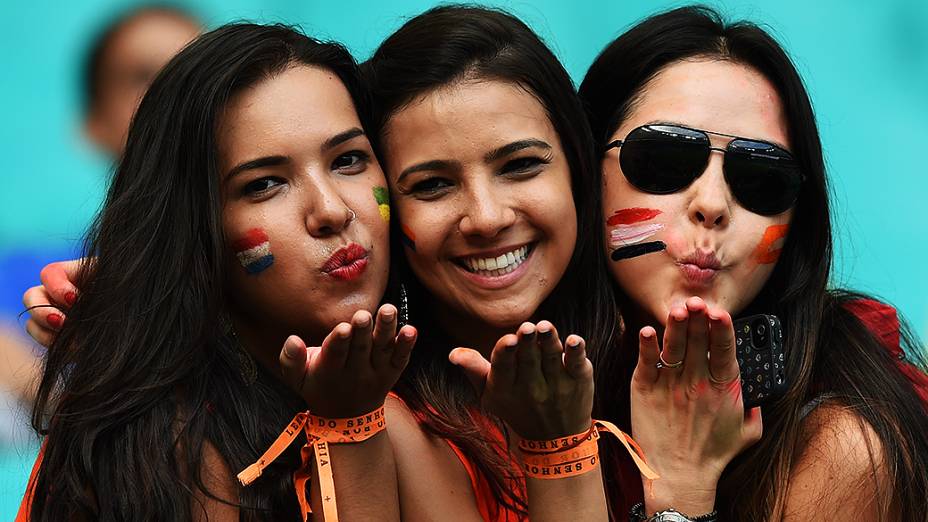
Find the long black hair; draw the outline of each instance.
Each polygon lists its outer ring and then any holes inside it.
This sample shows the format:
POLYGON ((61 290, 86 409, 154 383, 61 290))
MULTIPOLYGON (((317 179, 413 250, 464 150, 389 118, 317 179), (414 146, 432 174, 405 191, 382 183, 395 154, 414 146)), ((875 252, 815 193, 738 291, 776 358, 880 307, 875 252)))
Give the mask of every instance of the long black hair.
MULTIPOLYGON (((564 276, 535 314, 552 321, 561 333, 576 333, 585 337, 590 354, 612 344, 616 323, 615 305, 608 290, 609 282, 600 249, 602 243, 599 206, 601 186, 595 181, 598 169, 589 128, 571 80, 555 56, 526 24, 506 12, 486 8, 454 5, 435 8, 413 18, 385 40, 361 69, 373 100, 373 126, 375 146, 382 151, 383 135, 391 117, 414 99, 467 78, 494 80, 518 85, 539 100, 557 132, 570 169, 573 198, 577 211, 578 241, 564 276)), ((501 458, 473 416, 480 406, 462 372, 448 362, 450 340, 423 336, 395 390, 424 420, 425 429, 460 446, 488 479, 498 501, 511 508, 524 511, 525 506, 508 484, 508 462, 501 458)), ((411 288, 412 318, 426 336, 438 326, 428 316, 425 292, 419 285, 407 283, 411 288)), ((395 260, 396 274, 409 274, 401 259, 395 260)), ((401 243, 394 241, 394 252, 402 252, 401 243)))
MULTIPOLYGON (((296 64, 322 67, 337 75, 352 96, 364 122, 367 104, 353 59, 342 46, 313 40, 286 26, 242 24, 224 26, 198 38, 171 61, 158 76, 141 102, 128 135, 127 148, 108 190, 106 201, 86 240, 85 255, 94 259, 83 266, 75 284, 82 289, 65 325, 50 348, 33 415, 33 427, 47 438, 32 505, 32 520, 192 520, 199 499, 214 497, 202 472, 206 444, 214 446, 232 474, 254 461, 304 403, 273 377, 260 369, 254 383, 240 377, 240 352, 223 319, 226 302, 217 127, 230 97, 296 64)), ((240 490, 241 520, 280 520, 300 517, 290 474, 300 460, 295 446, 251 487, 240 490)))
MULTIPOLYGON (((745 313, 760 312, 778 314, 785 328, 789 391, 783 399, 764 409, 764 438, 732 462, 723 475, 718 489, 720 512, 725 520, 777 520, 783 515, 788 482, 796 456, 803 451, 801 408, 815 397, 826 393, 872 427, 882 443, 882 459, 891 478, 889 491, 883 492, 902 520, 928 520, 928 473, 928 415, 911 381, 899 369, 907 363, 925 369, 924 361, 904 326, 902 338, 910 361, 898 361, 849 308, 851 303, 866 296, 828 287, 833 255, 827 179, 819 135, 811 102, 798 72, 781 46, 761 28, 748 22, 726 23, 718 13, 706 7, 683 7, 648 18, 609 44, 591 66, 580 88, 594 137, 601 148, 619 127, 650 80, 671 64, 690 58, 733 61, 756 69, 774 85, 783 103, 793 153, 806 177, 794 213, 787 241, 772 276, 745 313)), ((598 409, 610 416, 627 417, 628 393, 598 394, 598 409)), ((614 363, 597 366, 597 372, 621 373, 630 378, 638 354, 618 353, 611 358, 614 363)), ((624 352, 636 349, 637 344, 627 342, 624 352)))

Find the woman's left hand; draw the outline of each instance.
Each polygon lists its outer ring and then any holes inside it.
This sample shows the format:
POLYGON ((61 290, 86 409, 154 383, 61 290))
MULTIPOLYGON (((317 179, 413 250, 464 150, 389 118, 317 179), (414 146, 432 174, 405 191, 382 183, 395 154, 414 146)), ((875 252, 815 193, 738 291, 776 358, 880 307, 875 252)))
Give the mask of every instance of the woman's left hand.
POLYGON ((350 323, 339 323, 319 346, 308 347, 300 337, 293 335, 286 340, 279 357, 284 382, 302 396, 313 414, 330 418, 347 418, 367 413, 383 405, 386 395, 396 382, 408 362, 417 335, 416 328, 406 325, 397 332, 397 310, 393 305, 385 304, 378 310, 376 322, 369 312, 362 310, 355 313, 350 323))
POLYGON ((718 481, 723 470, 734 457, 761 437, 762 425, 759 407, 744 412, 732 319, 723 309, 710 309, 702 299, 692 296, 683 306, 673 306, 667 319, 662 350, 658 343, 655 329, 644 327, 639 334, 639 359, 631 384, 631 412, 633 435, 643 450, 649 463, 661 477, 653 482, 652 494, 645 500, 649 510, 671 508, 695 515, 712 511, 718 481))
POLYGON ((586 356, 584 340, 575 334, 567 337, 565 350, 553 324, 542 320, 537 325, 527 322, 522 324, 516 334, 505 335, 496 343, 488 362, 478 351, 468 348, 457 348, 449 354, 450 361, 461 367, 474 385, 485 408, 500 417, 522 438, 534 440, 548 440, 584 432, 592 426, 593 376, 592 365, 586 356))

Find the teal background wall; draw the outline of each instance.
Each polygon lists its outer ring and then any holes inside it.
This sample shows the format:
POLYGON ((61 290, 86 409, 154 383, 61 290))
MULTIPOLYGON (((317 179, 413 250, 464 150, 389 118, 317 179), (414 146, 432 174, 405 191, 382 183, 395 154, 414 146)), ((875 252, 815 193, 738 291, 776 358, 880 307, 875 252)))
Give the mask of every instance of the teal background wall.
MULTIPOLYGON (((811 92, 817 112, 834 193, 834 221, 837 241, 835 283, 875 294, 895 304, 924 338, 928 332, 928 279, 924 267, 928 254, 925 211, 928 206, 928 172, 925 167, 928 133, 928 3, 918 0, 888 0, 881 2, 784 0, 774 1, 708 2, 732 18, 745 18, 765 24, 793 56, 811 92)), ((6 3, 2 9, 6 23, 0 37, 3 79, 0 83, 0 180, 0 316, 14 322, 23 290, 36 282, 40 263, 70 255, 100 203, 109 165, 81 140, 78 72, 89 39, 115 12, 139 3, 121 0, 78 0, 71 2, 35 1, 6 3)), ((434 4, 426 1, 208 0, 177 3, 201 17, 210 28, 231 20, 280 21, 300 25, 311 35, 343 41, 359 59, 365 59, 382 39, 409 17, 434 4)), ((600 49, 636 20, 681 2, 615 0, 583 2, 495 2, 525 19, 549 43, 577 83, 600 49)), ((0 519, 12 519, 34 456, 34 444, 24 436, 22 442, 0 451, 0 519)))

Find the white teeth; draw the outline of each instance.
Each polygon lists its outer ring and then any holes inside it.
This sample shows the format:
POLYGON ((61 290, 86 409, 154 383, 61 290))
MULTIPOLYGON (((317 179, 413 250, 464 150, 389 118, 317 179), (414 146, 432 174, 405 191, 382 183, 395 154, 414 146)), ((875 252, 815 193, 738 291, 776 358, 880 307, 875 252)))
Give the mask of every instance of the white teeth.
POLYGON ((530 248, 526 245, 494 258, 465 258, 462 264, 472 272, 491 277, 497 277, 511 272, 524 262, 530 248))

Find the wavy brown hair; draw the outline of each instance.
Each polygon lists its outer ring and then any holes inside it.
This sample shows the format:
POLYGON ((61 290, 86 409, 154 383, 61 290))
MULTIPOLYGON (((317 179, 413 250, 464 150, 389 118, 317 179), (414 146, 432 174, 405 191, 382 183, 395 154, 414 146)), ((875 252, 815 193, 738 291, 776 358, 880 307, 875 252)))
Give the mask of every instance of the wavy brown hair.
MULTIPOLYGON (((366 105, 355 62, 342 46, 316 41, 288 27, 276 25, 230 24, 202 36, 177 55, 156 78, 139 106, 128 135, 126 151, 112 179, 104 205, 86 240, 85 255, 96 259, 82 268, 75 283, 82 290, 57 338, 50 347, 33 414, 33 427, 47 439, 37 478, 30 518, 37 521, 90 520, 191 520, 201 508, 197 499, 216 496, 203 483, 204 446, 212 444, 233 473, 257 459, 304 403, 273 376, 259 369, 257 381, 248 386, 241 379, 237 355, 241 355, 222 319, 225 308, 225 240, 222 229, 217 126, 231 96, 299 63, 327 69, 340 78, 363 116, 366 105)), ((241 520, 297 520, 300 516, 290 472, 300 463, 298 447, 294 446, 250 487, 239 490, 241 520)))

